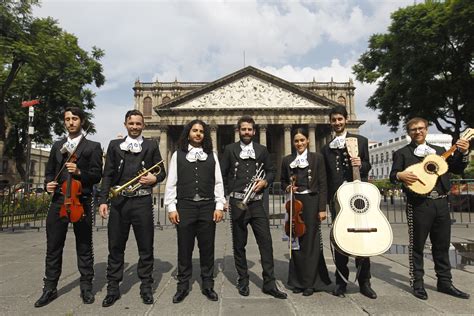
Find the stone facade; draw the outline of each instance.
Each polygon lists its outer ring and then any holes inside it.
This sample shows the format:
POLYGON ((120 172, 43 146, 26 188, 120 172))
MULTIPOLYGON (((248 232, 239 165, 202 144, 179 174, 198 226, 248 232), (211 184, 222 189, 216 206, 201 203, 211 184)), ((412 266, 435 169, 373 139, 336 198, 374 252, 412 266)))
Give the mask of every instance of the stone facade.
POLYGON ((176 148, 176 144, 184 125, 191 120, 198 118, 210 124, 214 147, 218 154, 222 154, 225 145, 239 140, 236 128, 237 120, 243 115, 252 115, 257 125, 255 141, 267 146, 274 162, 279 169, 282 157, 292 152, 291 130, 298 127, 306 127, 310 135, 310 151, 318 151, 331 136, 328 114, 331 108, 339 104, 345 105, 349 114, 349 131, 357 133, 362 121, 357 121, 354 104, 354 86, 352 81, 342 82, 289 82, 250 66, 212 82, 162 82, 144 83, 136 81, 134 87, 135 107, 144 113, 146 126, 144 135, 159 140, 161 152, 167 162, 176 148))

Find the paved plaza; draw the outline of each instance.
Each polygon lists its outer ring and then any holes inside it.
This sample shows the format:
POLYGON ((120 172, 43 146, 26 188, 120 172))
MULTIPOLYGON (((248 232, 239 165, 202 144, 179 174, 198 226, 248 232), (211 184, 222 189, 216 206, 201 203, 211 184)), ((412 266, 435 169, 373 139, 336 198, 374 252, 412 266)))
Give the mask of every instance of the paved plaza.
MULTIPOLYGON (((215 290, 219 295, 219 302, 210 302, 201 294, 199 276, 199 261, 197 245, 194 254, 193 286, 190 294, 181 304, 172 304, 172 298, 176 289, 177 244, 175 230, 171 228, 156 231, 155 238, 154 305, 144 305, 139 296, 139 281, 136 274, 137 252, 134 237, 131 231, 126 256, 124 281, 121 287, 122 298, 111 307, 103 308, 101 303, 106 294, 107 229, 94 230, 95 276, 94 289, 97 301, 91 305, 84 305, 79 295, 79 275, 76 265, 74 233, 69 230, 63 257, 63 271, 58 287, 59 298, 43 308, 32 307, 41 294, 46 242, 45 230, 26 230, 0 232, 0 315, 7 315, 246 315, 403 315, 407 314, 418 315, 474 315, 474 299, 465 300, 454 298, 436 291, 436 280, 432 262, 428 257, 425 261, 426 276, 425 281, 429 297, 427 301, 419 300, 412 295, 409 287, 407 245, 407 228, 405 224, 393 224, 394 245, 389 253, 372 258, 372 284, 378 295, 375 301, 360 295, 357 285, 349 284, 346 298, 333 297, 330 293, 335 283, 309 297, 291 293, 286 287, 288 268, 288 255, 287 244, 281 241, 282 229, 272 228, 276 275, 278 286, 288 292, 289 299, 279 300, 264 294, 260 290, 262 282, 258 249, 253 236, 250 232, 247 254, 250 270, 250 297, 241 297, 235 287, 237 277, 233 261, 229 220, 218 225, 216 242, 215 290)), ((474 272, 472 252, 463 257, 455 254, 453 249, 452 258, 454 283, 458 288, 474 294, 474 272)), ((474 241, 474 227, 467 225, 453 225, 451 241, 462 244, 474 241)), ((325 225, 323 229, 325 259, 334 281, 334 267, 329 246, 329 228, 325 225)), ((355 274, 354 261, 350 259, 351 281, 355 274)))

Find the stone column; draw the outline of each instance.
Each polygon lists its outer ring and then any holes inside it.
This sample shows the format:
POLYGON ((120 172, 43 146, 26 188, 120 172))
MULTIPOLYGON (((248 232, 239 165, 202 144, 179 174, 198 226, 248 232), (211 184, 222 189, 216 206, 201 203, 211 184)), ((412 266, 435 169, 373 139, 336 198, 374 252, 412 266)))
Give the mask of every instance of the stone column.
POLYGON ((160 153, 164 162, 165 170, 168 170, 168 137, 167 133, 168 129, 168 125, 165 125, 160 127, 160 140, 159 147, 160 153))
POLYGON ((240 140, 238 128, 237 126, 234 126, 234 141, 236 142, 240 140))
POLYGON ((216 153, 219 152, 219 151, 217 147, 217 132, 218 126, 216 125, 211 125, 210 128, 211 135, 213 148, 216 153))
POLYGON ((290 125, 284 125, 284 154, 285 156, 291 154, 291 146, 292 142, 291 137, 291 130, 292 126, 290 125))
POLYGON ((309 124, 308 128, 309 138, 309 151, 312 152, 316 152, 317 145, 316 142, 316 125, 314 124, 309 124))
POLYGON ((267 144, 267 125, 260 125, 259 128, 259 140, 261 145, 266 146, 267 144))

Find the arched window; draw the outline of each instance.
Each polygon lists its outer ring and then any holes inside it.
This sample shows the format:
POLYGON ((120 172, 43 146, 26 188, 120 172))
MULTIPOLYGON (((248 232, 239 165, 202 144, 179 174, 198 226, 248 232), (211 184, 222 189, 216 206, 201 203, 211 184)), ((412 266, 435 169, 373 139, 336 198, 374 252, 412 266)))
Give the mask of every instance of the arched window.
POLYGON ((170 97, 169 96, 165 96, 164 98, 163 96, 162 103, 165 103, 169 101, 170 99, 170 97))
POLYGON ((340 96, 337 98, 337 102, 343 105, 346 105, 346 101, 345 97, 341 96, 340 96))
POLYGON ((145 97, 143 101, 143 115, 146 116, 151 116, 152 114, 152 99, 149 97, 145 97))

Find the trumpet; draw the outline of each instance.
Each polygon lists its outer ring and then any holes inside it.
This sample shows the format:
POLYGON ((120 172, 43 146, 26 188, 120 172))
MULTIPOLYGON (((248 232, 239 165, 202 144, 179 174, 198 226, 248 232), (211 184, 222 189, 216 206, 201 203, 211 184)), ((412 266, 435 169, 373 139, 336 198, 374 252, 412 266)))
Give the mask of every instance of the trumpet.
POLYGON ((261 163, 257 169, 255 174, 247 185, 244 190, 244 197, 242 201, 237 201, 236 206, 241 210, 247 210, 248 208, 247 204, 249 200, 255 196, 256 192, 254 192, 254 190, 259 180, 263 180, 265 176, 265 171, 263 168, 264 163, 261 163))
POLYGON ((156 176, 160 173, 161 173, 161 169, 160 164, 163 163, 163 159, 148 169, 144 169, 144 167, 137 175, 137 176, 120 186, 115 186, 110 190, 109 197, 112 198, 116 197, 123 191, 131 194, 135 192, 140 189, 142 185, 139 181, 141 177, 146 175, 150 172, 152 172, 152 174, 156 176))

